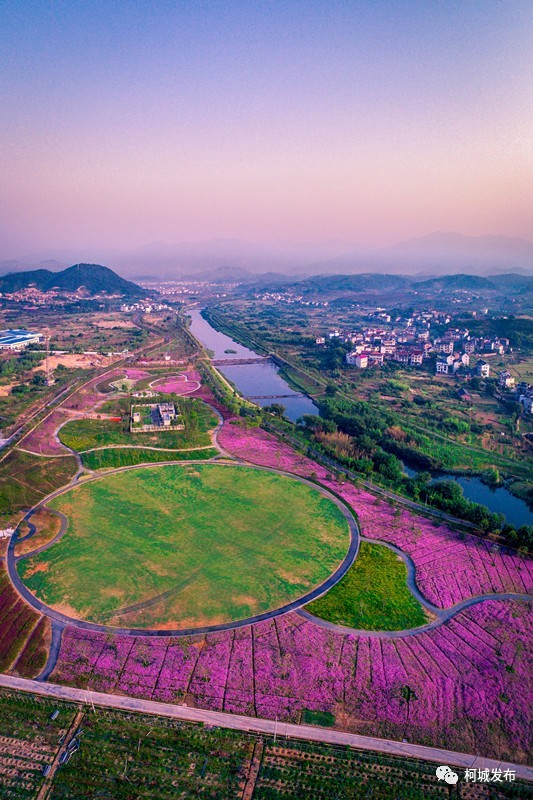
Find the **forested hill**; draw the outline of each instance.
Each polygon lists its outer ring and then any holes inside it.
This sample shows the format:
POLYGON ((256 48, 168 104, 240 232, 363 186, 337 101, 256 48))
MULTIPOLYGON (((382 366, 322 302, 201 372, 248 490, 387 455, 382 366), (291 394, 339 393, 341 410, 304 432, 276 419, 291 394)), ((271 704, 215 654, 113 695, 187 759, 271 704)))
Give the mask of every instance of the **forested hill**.
POLYGON ((121 295, 130 298, 148 296, 149 292, 134 283, 119 276, 113 270, 101 265, 83 263, 74 265, 58 272, 42 269, 8 274, 0 278, 0 291, 6 293, 30 287, 34 287, 42 291, 57 289, 69 292, 73 292, 83 287, 91 294, 121 295))

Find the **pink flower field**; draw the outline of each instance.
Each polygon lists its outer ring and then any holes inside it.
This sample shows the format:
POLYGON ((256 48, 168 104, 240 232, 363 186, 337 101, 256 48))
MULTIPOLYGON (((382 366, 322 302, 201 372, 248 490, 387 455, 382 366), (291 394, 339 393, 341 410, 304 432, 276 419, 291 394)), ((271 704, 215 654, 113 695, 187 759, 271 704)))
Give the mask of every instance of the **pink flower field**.
POLYGON ((327 631, 293 613, 241 629, 194 637, 131 637, 89 632, 70 627, 64 632, 59 659, 51 680, 55 682, 167 702, 191 702, 202 708, 298 722, 303 709, 332 711, 341 727, 364 734, 428 744, 523 762, 528 750, 528 702, 531 698, 527 656, 521 644, 532 634, 529 604, 517 601, 485 601, 467 609, 439 628, 400 639, 375 638, 327 631))
POLYGON ((151 374, 141 369, 132 368, 128 368, 122 371, 127 379, 136 381, 148 377, 151 374))
POLYGON ((511 552, 492 552, 489 543, 473 535, 460 534, 443 524, 439 524, 405 510, 398 511, 373 495, 348 483, 340 485, 328 478, 329 473, 324 467, 301 455, 266 432, 257 428, 246 429, 227 420, 218 436, 219 444, 231 454, 255 464, 276 468, 307 477, 314 473, 319 481, 342 497, 356 512, 363 536, 392 543, 409 555, 415 564, 418 586, 429 601, 440 608, 447 608, 469 597, 499 592, 533 593, 533 560, 511 552))
POLYGON ((151 388, 164 393, 173 393, 179 395, 183 395, 190 394, 196 391, 200 388, 200 384, 198 377, 195 373, 182 373, 175 376, 168 376, 160 379, 151 384, 151 388), (192 378, 192 374, 196 375, 192 378))
POLYGON ((55 432, 62 423, 72 418, 69 415, 58 410, 54 410, 39 424, 37 428, 20 441, 20 447, 41 455, 67 455, 71 452, 61 444, 55 436, 55 432))

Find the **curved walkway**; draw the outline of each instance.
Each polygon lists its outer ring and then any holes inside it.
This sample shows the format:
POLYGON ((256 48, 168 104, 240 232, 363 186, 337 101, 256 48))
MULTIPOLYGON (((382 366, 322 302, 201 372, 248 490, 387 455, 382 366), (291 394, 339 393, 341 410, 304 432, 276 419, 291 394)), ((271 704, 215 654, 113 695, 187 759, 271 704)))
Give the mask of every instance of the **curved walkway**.
POLYGON ((52 620, 52 634, 50 646, 47 659, 44 667, 35 680, 42 682, 47 681, 54 669, 58 660, 61 646, 62 636, 65 626, 65 625, 55 620, 52 620))
MULTIPOLYGON (((325 583, 303 597, 278 609, 246 619, 220 625, 169 631, 153 631, 100 626, 60 614, 39 601, 26 588, 18 576, 15 565, 21 556, 15 557, 14 548, 16 543, 30 538, 36 531, 30 520, 31 515, 55 497, 77 486, 82 475, 90 473, 84 482, 89 482, 114 473, 151 466, 188 465, 197 463, 193 460, 183 461, 173 460, 120 467, 100 474, 84 469, 79 453, 66 447, 76 458, 79 470, 67 485, 49 495, 26 514, 23 520, 30 524, 30 532, 24 537, 18 539, 18 530, 11 539, 5 561, 12 582, 23 598, 39 611, 52 619, 53 639, 48 661, 38 680, 45 680, 54 668, 59 652, 62 631, 66 625, 101 631, 110 631, 125 635, 148 636, 184 636, 238 628, 293 611, 314 624, 339 633, 382 638, 399 638, 416 635, 438 627, 451 619, 466 608, 486 600, 510 600, 533 601, 532 595, 513 593, 491 593, 468 598, 447 609, 441 609, 428 602, 416 584, 416 568, 410 557, 396 546, 384 541, 369 539, 361 536, 350 508, 344 501, 318 484, 293 473, 253 464, 232 455, 218 444, 218 434, 224 423, 223 415, 206 401, 202 399, 217 417, 217 424, 211 433, 213 445, 219 450, 219 456, 198 463, 215 463, 218 458, 228 458, 233 463, 226 466, 243 466, 277 473, 300 480, 330 496, 342 511, 350 524, 351 540, 350 549, 344 561, 325 583), (358 551, 360 540, 387 547, 401 557, 407 568, 407 585, 413 595, 436 619, 422 626, 400 631, 370 631, 351 628, 323 620, 307 612, 304 606, 325 593, 341 579, 354 561, 358 551)), ((60 532, 48 543, 23 557, 27 557, 41 552, 56 543, 66 532, 68 521, 60 512, 56 512, 62 517, 60 532)), ((147 606, 161 601, 164 597, 158 596, 145 601, 147 606)), ((137 604, 122 611, 137 610, 137 604)))
MULTIPOLYGON (((244 619, 216 625, 187 628, 175 630, 152 630, 106 626, 67 616, 48 606, 33 595, 27 588, 18 574, 16 564, 21 557, 15 557, 15 547, 18 541, 18 528, 10 539, 6 559, 7 570, 12 583, 23 599, 39 612, 64 625, 73 625, 81 629, 127 635, 153 637, 172 636, 179 637, 234 629, 270 619, 298 609, 323 595, 343 577, 353 563, 358 553, 360 533, 357 523, 350 507, 328 490, 304 478, 282 471, 254 465, 219 462, 220 466, 237 469, 244 468, 276 473, 299 481, 319 492, 336 504, 347 521, 350 533, 350 544, 344 559, 334 572, 321 584, 301 597, 276 609, 244 619)), ((194 461, 172 461, 149 464, 130 465, 110 470, 101 475, 94 475, 86 480, 84 484, 118 473, 150 466, 155 468, 172 465, 192 465, 194 461)), ((68 520, 61 512, 57 512, 62 518, 61 530, 50 542, 35 551, 22 556, 26 558, 47 549, 57 542, 67 532, 68 520)), ((27 517, 53 499, 69 491, 78 484, 73 480, 66 486, 52 493, 28 513, 27 517)), ((152 598, 130 607, 126 611, 139 610, 167 598, 163 595, 152 598)), ((176 591, 174 586, 169 592, 176 591)))
POLYGON ((488 600, 514 600, 528 602, 533 602, 533 596, 528 594, 506 593, 491 593, 468 598, 444 610, 438 608, 438 618, 422 626, 398 631, 377 631, 361 629, 357 629, 326 621, 302 609, 298 609, 296 613, 307 620, 323 628, 339 633, 368 637, 388 639, 404 638, 417 635, 439 627, 454 617, 466 608, 488 600))
POLYGON ((488 593, 467 598, 445 609, 439 608, 428 601, 417 586, 416 581, 416 567, 410 556, 393 544, 381 540, 371 539, 361 535, 359 541, 374 545, 386 547, 403 559, 407 569, 407 577, 406 584, 411 593, 422 606, 426 610, 437 618, 424 625, 408 629, 389 631, 378 631, 354 628, 325 620, 307 611, 303 608, 296 610, 299 615, 309 621, 323 628, 340 633, 379 638, 395 639, 414 636, 428 631, 438 627, 451 619, 466 608, 487 600, 516 600, 528 602, 533 602, 533 595, 508 592, 488 593))

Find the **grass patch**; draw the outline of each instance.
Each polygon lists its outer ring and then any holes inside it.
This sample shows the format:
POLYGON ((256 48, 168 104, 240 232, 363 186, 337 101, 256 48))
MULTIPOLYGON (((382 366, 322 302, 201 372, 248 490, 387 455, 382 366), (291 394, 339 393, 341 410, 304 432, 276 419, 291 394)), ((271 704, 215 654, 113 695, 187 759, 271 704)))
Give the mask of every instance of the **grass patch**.
POLYGON ((169 450, 153 450, 142 448, 122 448, 118 447, 90 451, 82 454, 82 462, 87 469, 94 470, 106 469, 148 463, 153 463, 177 460, 207 460, 216 456, 220 452, 215 448, 200 450, 185 450, 181 451, 169 450))
POLYGON ((207 446, 211 443, 209 431, 216 427, 217 418, 208 406, 200 400, 189 398, 178 398, 176 403, 185 425, 185 430, 181 431, 168 430, 134 434, 129 433, 129 413, 121 414, 122 420, 118 422, 107 419, 87 419, 73 420, 62 427, 59 432, 59 437, 62 443, 76 451, 83 452, 92 448, 110 445, 131 444, 162 448, 182 448, 207 446))
POLYGON ((248 467, 194 464, 151 467, 114 474, 80 486, 55 499, 50 505, 69 517, 69 531, 56 545, 37 555, 23 558, 17 566, 27 586, 44 602, 89 620, 118 626, 175 628, 217 624, 247 617, 279 607, 322 583, 345 557, 350 540, 348 524, 338 506, 320 492, 295 479, 248 467), (145 609, 135 607, 141 602, 158 600, 145 609))
POLYGON ((317 711, 306 709, 304 709, 301 720, 302 724, 306 724, 327 727, 333 727, 335 723, 335 718, 333 714, 329 712, 317 711))
POLYGON ((400 557, 382 545, 361 542, 360 549, 357 559, 344 577, 325 595, 306 606, 308 611, 318 617, 334 623, 365 630, 401 630, 420 626, 427 622, 426 612, 409 590, 406 583, 407 569, 400 557))
MULTIPOLYGON (((41 509, 32 515, 31 520, 37 531, 30 538, 15 545, 15 552, 16 556, 22 555, 33 551, 39 547, 46 544, 59 532, 61 523, 59 518, 46 509, 41 509)), ((25 521, 21 526, 24 534, 30 530, 29 526, 25 521)))
POLYGON ((66 485, 76 472, 76 462, 73 456, 54 458, 34 455, 13 449, 0 464, 0 523, 3 524, 23 511, 27 511, 47 495, 62 486, 66 485))

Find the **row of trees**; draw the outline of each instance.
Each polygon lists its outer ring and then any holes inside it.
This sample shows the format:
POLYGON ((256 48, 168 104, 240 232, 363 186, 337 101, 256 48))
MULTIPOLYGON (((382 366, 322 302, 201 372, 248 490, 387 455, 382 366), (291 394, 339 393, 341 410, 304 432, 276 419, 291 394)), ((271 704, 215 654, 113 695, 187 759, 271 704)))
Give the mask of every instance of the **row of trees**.
MULTIPOLYGON (((383 422, 371 414, 367 403, 361 402, 349 404, 345 401, 325 401, 320 407, 326 417, 305 414, 299 422, 313 442, 313 447, 350 469, 373 481, 384 485, 419 502, 432 506, 461 519, 471 522, 480 530, 486 532, 499 532, 509 544, 525 551, 533 551, 533 526, 522 526, 518 529, 506 523, 504 514, 492 512, 482 504, 465 499, 462 487, 454 480, 433 480, 430 470, 436 466, 431 459, 413 448, 402 439, 400 426, 394 426, 384 429, 383 422), (416 462, 420 470, 414 477, 406 475, 403 464, 398 455, 416 462), (396 448, 396 453, 387 451, 396 448)), ((487 482, 500 480, 496 469, 486 476, 487 482)))

